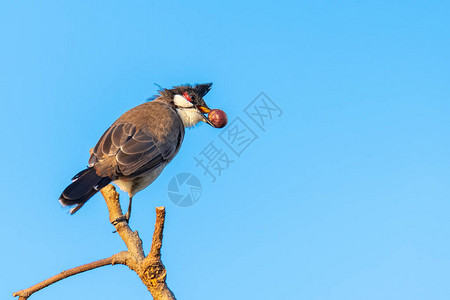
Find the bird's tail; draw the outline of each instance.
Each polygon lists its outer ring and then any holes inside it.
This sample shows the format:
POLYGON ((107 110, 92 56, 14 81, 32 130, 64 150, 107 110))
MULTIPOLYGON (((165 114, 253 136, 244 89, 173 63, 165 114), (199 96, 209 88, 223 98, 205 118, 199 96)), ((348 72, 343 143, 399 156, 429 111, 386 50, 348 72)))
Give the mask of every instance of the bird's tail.
POLYGON ((102 177, 97 175, 95 170, 92 166, 80 172, 72 178, 72 182, 62 193, 59 199, 60 203, 64 206, 70 206, 77 205, 74 207, 70 210, 71 215, 77 211, 96 193, 111 182, 111 179, 108 177, 102 177))

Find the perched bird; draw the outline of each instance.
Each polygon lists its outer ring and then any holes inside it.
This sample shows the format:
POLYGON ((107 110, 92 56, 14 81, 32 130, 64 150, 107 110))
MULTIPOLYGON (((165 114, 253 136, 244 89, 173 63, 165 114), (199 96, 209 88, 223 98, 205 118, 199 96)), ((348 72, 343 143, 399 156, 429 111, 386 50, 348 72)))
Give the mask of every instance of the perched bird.
POLYGON ((130 220, 132 197, 148 186, 158 177, 166 165, 173 159, 180 149, 185 133, 185 127, 191 127, 202 121, 216 127, 205 114, 211 111, 202 98, 210 91, 212 83, 204 84, 175 86, 171 89, 160 89, 158 95, 151 101, 142 104, 127 111, 108 128, 91 151, 88 168, 80 172, 72 178, 72 182, 62 193, 58 201, 64 206, 74 206, 70 211, 71 215, 77 211, 96 193, 111 182, 115 184, 129 194, 129 204, 127 213, 116 221, 130 220))

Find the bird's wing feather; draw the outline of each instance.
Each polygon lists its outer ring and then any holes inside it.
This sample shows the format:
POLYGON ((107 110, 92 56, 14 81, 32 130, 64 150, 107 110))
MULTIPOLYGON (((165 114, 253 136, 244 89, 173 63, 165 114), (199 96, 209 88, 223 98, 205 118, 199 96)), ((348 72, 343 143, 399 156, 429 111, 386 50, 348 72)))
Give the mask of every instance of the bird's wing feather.
POLYGON ((165 162, 165 158, 159 150, 157 146, 157 143, 152 135, 148 130, 143 129, 135 133, 132 137, 122 144, 116 155, 116 160, 121 173, 126 176, 135 175, 157 167, 161 164, 165 162))
MULTIPOLYGON (((147 125, 139 129, 129 123, 122 123, 120 124, 113 124, 103 135, 95 147, 89 161, 90 166, 94 166, 98 172, 111 178, 124 176, 135 177, 145 172, 158 167, 162 164, 172 159, 178 149, 178 143, 173 141, 173 131, 168 131, 168 135, 162 138, 156 139, 147 125), (115 157, 115 163, 102 165, 102 161, 106 161, 110 157, 115 157)), ((182 138, 182 134, 180 131, 178 139, 182 138)))

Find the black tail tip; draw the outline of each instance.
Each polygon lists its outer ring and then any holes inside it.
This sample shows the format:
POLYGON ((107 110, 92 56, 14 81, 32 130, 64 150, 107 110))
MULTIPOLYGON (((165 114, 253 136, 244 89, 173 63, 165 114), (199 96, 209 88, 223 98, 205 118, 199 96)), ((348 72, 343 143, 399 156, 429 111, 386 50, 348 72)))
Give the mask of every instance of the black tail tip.
POLYGON ((62 195, 61 195, 59 199, 59 201, 61 205, 63 208, 67 207, 72 206, 69 211, 69 214, 73 215, 76 212, 84 205, 86 201, 80 203, 66 198, 62 195))
POLYGON ((76 206, 71 208, 69 212, 73 214, 77 211, 95 194, 101 189, 110 183, 111 179, 108 177, 102 177, 96 174, 96 170, 92 167, 84 170, 80 172, 73 178, 73 182, 63 191, 59 199, 59 201, 63 207, 68 206, 76 206))

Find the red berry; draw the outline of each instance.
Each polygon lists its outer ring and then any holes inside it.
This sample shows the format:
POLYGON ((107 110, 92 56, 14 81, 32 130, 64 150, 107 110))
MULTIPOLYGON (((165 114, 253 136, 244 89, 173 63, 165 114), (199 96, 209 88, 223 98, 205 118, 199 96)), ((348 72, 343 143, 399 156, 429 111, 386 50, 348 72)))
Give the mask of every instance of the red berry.
POLYGON ((208 115, 208 118, 211 122, 216 128, 222 128, 227 124, 228 120, 227 116, 225 112, 219 109, 214 109, 210 111, 208 115))

